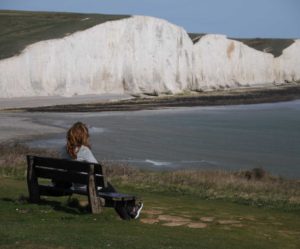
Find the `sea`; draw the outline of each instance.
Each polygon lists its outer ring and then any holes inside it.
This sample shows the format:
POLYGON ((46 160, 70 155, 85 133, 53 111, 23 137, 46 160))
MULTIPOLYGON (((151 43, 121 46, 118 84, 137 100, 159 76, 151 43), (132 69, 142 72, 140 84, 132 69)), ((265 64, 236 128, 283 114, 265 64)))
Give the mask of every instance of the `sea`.
MULTIPOLYGON (((66 131, 75 121, 81 121, 87 124, 90 130, 92 150, 98 160, 132 166, 162 170, 169 170, 193 168, 201 169, 241 170, 249 170, 255 168, 262 168, 274 175, 291 178, 300 178, 300 100, 295 101, 265 104, 206 107, 190 107, 153 110, 110 112, 73 113, 31 113, 30 117, 34 122, 62 128, 66 131)), ((33 147, 48 148, 62 148, 65 143, 65 132, 58 134, 45 136, 32 140, 25 142, 33 147)))

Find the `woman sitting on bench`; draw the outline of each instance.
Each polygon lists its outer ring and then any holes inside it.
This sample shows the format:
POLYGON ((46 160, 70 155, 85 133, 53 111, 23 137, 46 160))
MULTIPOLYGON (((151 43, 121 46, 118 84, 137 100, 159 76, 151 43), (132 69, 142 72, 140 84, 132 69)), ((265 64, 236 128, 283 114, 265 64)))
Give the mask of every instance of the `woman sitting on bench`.
MULTIPOLYGON (((67 140, 66 148, 64 150, 62 156, 67 159, 71 159, 81 161, 85 161, 93 163, 98 163, 92 152, 90 148, 89 139, 89 132, 87 126, 81 122, 76 122, 68 131, 66 136, 67 140)), ((133 219, 137 219, 140 213, 144 203, 140 203, 132 206, 127 206, 123 205, 115 207, 116 211, 122 219, 128 220, 133 219)), ((108 182, 107 184, 108 186, 102 191, 109 192, 116 192, 115 188, 108 182)))

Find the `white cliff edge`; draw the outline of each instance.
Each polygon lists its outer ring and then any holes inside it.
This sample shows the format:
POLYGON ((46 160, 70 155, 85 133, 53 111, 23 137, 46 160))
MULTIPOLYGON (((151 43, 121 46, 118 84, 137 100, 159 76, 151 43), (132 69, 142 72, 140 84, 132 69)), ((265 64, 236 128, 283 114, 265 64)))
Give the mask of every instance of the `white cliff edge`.
POLYGON ((185 30, 164 20, 142 16, 133 16, 133 17, 116 21, 110 21, 60 39, 56 39, 38 42, 29 46, 19 55, 0 61, 0 98, 39 96, 52 96, 56 95, 65 96, 108 93, 153 94, 168 93, 172 94, 181 92, 185 90, 207 90, 245 86, 260 85, 289 82, 299 82, 300 78, 299 61, 300 44, 299 40, 284 50, 280 58, 275 58, 270 54, 258 51, 247 46, 240 42, 228 39, 224 36, 218 35, 205 35, 194 45, 185 30))

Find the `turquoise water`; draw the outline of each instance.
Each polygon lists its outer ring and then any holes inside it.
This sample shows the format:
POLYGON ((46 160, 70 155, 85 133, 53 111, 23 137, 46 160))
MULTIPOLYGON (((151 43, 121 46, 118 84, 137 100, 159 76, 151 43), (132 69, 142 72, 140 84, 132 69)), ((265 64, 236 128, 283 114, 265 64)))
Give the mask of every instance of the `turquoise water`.
MULTIPOLYGON (((227 169, 234 170, 261 167, 276 175, 298 178, 300 177, 300 101, 280 103, 233 106, 179 108, 150 111, 98 113, 38 114, 32 114, 32 118, 37 122, 62 127, 66 129, 74 122, 80 120, 90 125, 92 148, 98 160, 116 161, 141 167, 149 167, 161 169, 188 168, 221 169, 227 169)), ((45 147, 58 147, 64 145, 64 133, 34 141, 29 143, 34 146, 45 147)))

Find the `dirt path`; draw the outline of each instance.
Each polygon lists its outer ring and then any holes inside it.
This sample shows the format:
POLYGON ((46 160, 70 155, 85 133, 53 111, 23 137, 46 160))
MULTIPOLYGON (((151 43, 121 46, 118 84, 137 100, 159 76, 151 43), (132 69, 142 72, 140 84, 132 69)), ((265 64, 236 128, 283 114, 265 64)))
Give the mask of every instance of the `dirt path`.
MULTIPOLYGON (((230 229, 231 227, 235 227, 240 228, 244 227, 243 221, 250 221, 245 218, 227 219, 229 220, 222 219, 218 219, 215 217, 191 217, 189 218, 184 215, 171 215, 167 214, 168 210, 163 210, 165 211, 154 209, 143 210, 143 218, 140 219, 141 222, 147 224, 159 224, 165 226, 171 227, 184 226, 190 228, 199 229, 203 229, 213 225, 221 225, 225 229, 230 229)), ((251 221, 255 221, 254 217, 251 221)))

